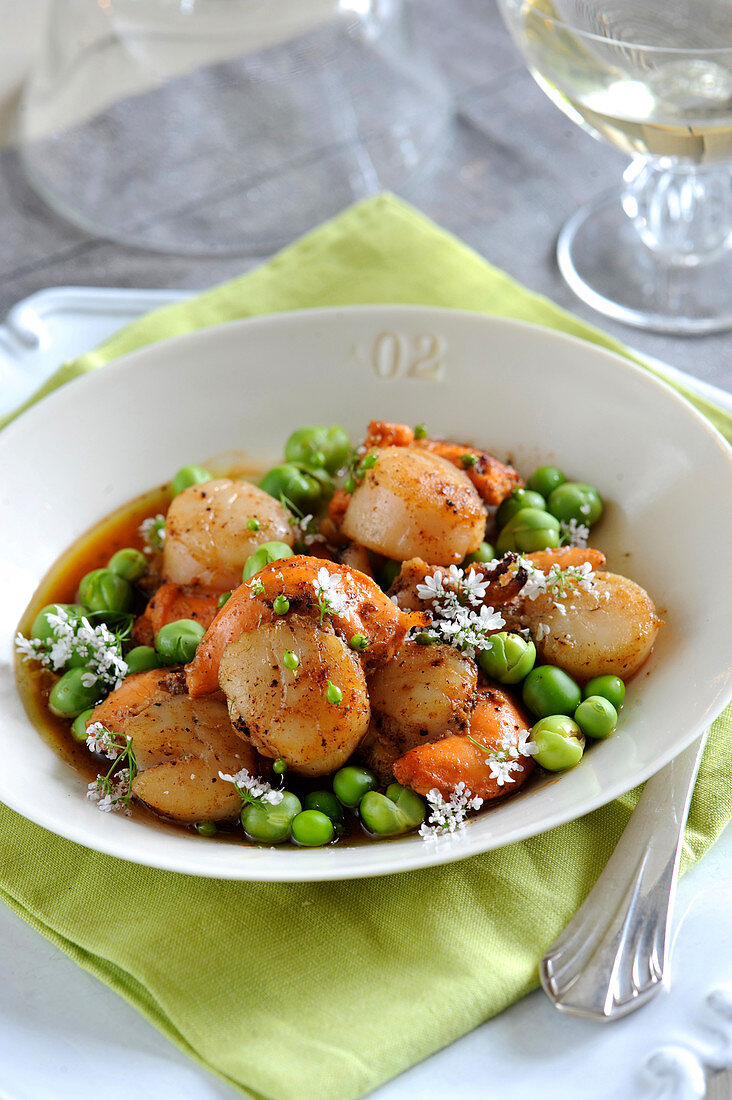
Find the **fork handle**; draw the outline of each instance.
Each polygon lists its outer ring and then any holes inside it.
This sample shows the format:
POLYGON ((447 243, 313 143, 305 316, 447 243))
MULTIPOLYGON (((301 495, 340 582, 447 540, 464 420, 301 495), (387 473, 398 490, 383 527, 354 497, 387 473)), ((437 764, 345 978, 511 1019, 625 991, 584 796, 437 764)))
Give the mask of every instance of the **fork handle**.
POLYGON ((542 986, 557 1008, 569 1013, 602 1020, 618 1018, 641 1006, 660 989, 667 963, 671 912, 675 891, 684 825, 706 738, 706 732, 647 782, 645 789, 607 865, 581 907, 542 959, 540 970, 542 986))

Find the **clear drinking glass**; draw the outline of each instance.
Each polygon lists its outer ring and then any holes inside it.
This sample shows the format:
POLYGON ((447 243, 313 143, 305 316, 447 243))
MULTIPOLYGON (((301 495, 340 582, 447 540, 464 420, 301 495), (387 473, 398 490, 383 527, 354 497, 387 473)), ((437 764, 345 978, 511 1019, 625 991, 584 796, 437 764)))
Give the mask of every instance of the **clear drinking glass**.
POLYGON ((702 333, 732 327, 732 0, 499 0, 501 12, 536 81, 558 107, 593 137, 613 143, 633 158, 619 185, 575 213, 559 234, 558 259, 563 276, 578 296, 600 312, 635 326, 679 333, 702 333))
POLYGON ((30 182, 52 207, 89 231, 129 244, 178 253, 266 255, 349 204, 380 189, 398 187, 420 164, 442 128, 448 104, 438 76, 412 45, 402 0, 52 0, 45 48, 24 92, 20 123, 20 156, 30 182))

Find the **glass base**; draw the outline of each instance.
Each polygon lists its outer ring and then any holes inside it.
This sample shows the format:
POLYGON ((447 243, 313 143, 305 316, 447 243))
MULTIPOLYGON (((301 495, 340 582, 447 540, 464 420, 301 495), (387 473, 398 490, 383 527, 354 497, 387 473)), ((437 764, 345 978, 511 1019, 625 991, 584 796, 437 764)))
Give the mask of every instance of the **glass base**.
POLYGON ((620 186, 580 208, 569 220, 560 233, 557 246, 557 257, 560 270, 567 283, 578 297, 600 313, 632 326, 656 331, 690 335, 709 333, 732 328, 732 251, 727 251, 721 258, 691 267, 672 265, 662 260, 644 244, 622 205, 624 189, 620 186))

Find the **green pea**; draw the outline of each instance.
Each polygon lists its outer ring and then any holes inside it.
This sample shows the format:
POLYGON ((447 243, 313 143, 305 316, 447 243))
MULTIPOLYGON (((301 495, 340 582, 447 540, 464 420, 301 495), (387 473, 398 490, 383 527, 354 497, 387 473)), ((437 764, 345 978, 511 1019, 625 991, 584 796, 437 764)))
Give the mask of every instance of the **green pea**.
POLYGON ((496 514, 496 523, 500 530, 520 511, 527 508, 537 509, 543 512, 546 508, 546 502, 543 496, 537 492, 521 488, 514 491, 512 495, 502 502, 496 514))
POLYGON ((281 843, 289 838, 293 819, 303 810, 300 801, 292 792, 284 791, 282 800, 276 805, 268 803, 248 803, 243 806, 241 813, 241 822, 247 836, 253 841, 270 845, 281 843))
POLYGON ((539 493, 547 499, 553 490, 566 482, 566 477, 557 467, 549 465, 538 467, 527 481, 526 486, 529 490, 539 493))
POLYGON ((279 594, 274 600, 272 605, 274 613, 280 616, 284 615, 289 611, 290 605, 289 601, 283 594, 279 594))
POLYGON ((624 682, 616 676, 610 675, 602 675, 592 679, 583 687, 583 699, 592 696, 601 696, 610 702, 617 711, 623 706, 626 691, 624 682))
POLYGON ((536 650, 532 641, 516 633, 501 632, 491 636, 485 649, 479 652, 478 663, 487 676, 504 684, 515 684, 524 679, 534 667, 536 656, 536 650))
POLYGON ((300 845, 310 847, 322 846, 329 843, 333 839, 335 831, 333 823, 327 815, 315 809, 307 809, 296 815, 292 822, 292 838, 300 845))
POLYGON ((286 761, 282 758, 278 758, 273 762, 272 769, 274 774, 279 775, 283 775, 287 770, 287 765, 286 761))
POLYGON ((217 609, 220 610, 228 601, 232 594, 232 590, 222 593, 219 597, 217 601, 217 609))
POLYGON ((258 572, 273 562, 293 555, 293 551, 290 546, 281 542, 274 541, 262 544, 256 551, 248 557, 243 570, 243 581, 247 581, 258 572))
POLYGON ((293 671, 299 667, 300 661, 299 656, 291 650, 285 650, 283 654, 282 661, 283 666, 287 669, 293 671))
POLYGON ((573 715, 582 698, 580 688, 570 675, 556 666, 544 665, 535 668, 529 673, 523 683, 522 696, 524 703, 532 713, 539 718, 560 714, 573 715))
POLYGON ((356 633, 350 638, 349 647, 356 651, 364 651, 369 647, 370 643, 369 639, 364 634, 356 633))
POLYGON ((493 546, 487 542, 482 541, 476 550, 466 556, 463 562, 463 567, 467 567, 470 563, 482 563, 489 562, 495 559, 495 550, 493 546))
POLYGON ((257 531, 261 529, 261 524, 259 520, 255 517, 251 517, 247 522, 247 529, 251 531, 257 531))
POLYGON ((288 463, 299 464, 312 468, 322 467, 332 474, 345 465, 351 450, 351 442, 346 430, 337 424, 328 428, 321 426, 299 429, 292 433, 285 446, 285 457, 288 463))
POLYGON ((188 664, 195 655, 197 647, 205 632, 203 626, 197 621, 190 619, 181 619, 164 625, 157 634, 155 638, 155 649, 165 665, 188 664))
POLYGON ((359 814, 364 824, 371 833, 382 836, 393 836, 407 832, 421 824, 425 817, 425 802, 419 795, 396 782, 387 787, 386 795, 373 790, 366 793, 359 804, 359 814))
POLYGON ((460 461, 462 466, 467 469, 476 465, 478 461, 478 456, 473 453, 465 453, 461 456, 460 461))
POLYGON ((377 571, 377 577, 379 585, 384 591, 390 588, 394 581, 401 571, 402 563, 386 559, 379 567, 377 571))
POLYGON ((86 614, 85 609, 79 604, 51 604, 43 607, 34 620, 31 627, 30 636, 33 640, 44 641, 51 641, 54 637, 53 629, 48 621, 48 614, 58 614, 59 610, 65 611, 71 619, 77 619, 86 614))
POLYGON ((338 706, 341 704, 343 698, 343 694, 341 689, 331 681, 327 679, 326 698, 331 705, 338 706))
POLYGON ((201 466, 193 465, 190 465, 180 468, 172 480, 172 490, 174 495, 177 495, 186 489, 195 485, 204 483, 213 479, 211 473, 201 466))
POLYGON ((542 767, 549 771, 560 771, 575 766, 580 760, 584 751, 585 739, 577 723, 565 715, 551 715, 543 718, 532 727, 530 739, 537 747, 537 751, 532 758, 542 767))
POLYGON ((332 792, 327 790, 318 790, 309 793, 304 797, 303 804, 304 808, 308 810, 317 810, 329 817, 335 825, 343 823, 343 813, 340 802, 332 792))
POLYGON ((528 553, 548 548, 555 548, 559 546, 560 538, 560 527, 558 519, 546 511, 530 507, 519 510, 500 532, 496 545, 498 554, 502 555, 510 551, 528 553))
POLYGON ((326 443, 324 450, 326 458, 325 467, 330 473, 334 473, 343 468, 347 462, 351 451, 351 440, 345 429, 339 425, 332 425, 326 432, 326 443))
POLYGON ((213 837, 218 831, 215 823, 210 821, 203 821, 195 824, 196 831, 201 835, 205 837, 213 837))
POLYGON ((86 725, 93 715, 94 709, 88 708, 77 715, 72 724, 71 729, 71 733, 74 740, 81 742, 86 742, 87 733, 86 730, 86 725))
POLYGON ((108 563, 107 569, 133 583, 140 579, 147 572, 148 564, 147 559, 143 553, 133 548, 125 548, 115 553, 108 563))
POLYGON ((574 719, 586 736, 597 739, 601 739, 610 735, 617 726, 618 714, 613 704, 600 695, 586 697, 575 710, 574 719))
POLYGON ((334 793, 340 802, 345 806, 352 808, 358 806, 363 796, 369 791, 374 790, 377 786, 377 780, 373 773, 366 768, 350 765, 337 771, 332 779, 334 793))
POLYGON ((149 646, 137 646, 128 652, 124 659, 127 665, 127 675, 162 667, 162 660, 154 648, 149 646))
POLYGON ((438 644, 440 640, 438 636, 427 631, 420 631, 415 635, 413 639, 416 644, 424 646, 438 644))
POLYGON ((82 712, 94 706, 103 698, 105 691, 102 681, 92 673, 83 668, 73 668, 62 675, 51 690, 48 701, 50 712, 59 717, 75 718, 82 712))
POLYGON ((96 569, 85 575, 82 579, 79 586, 79 600, 89 612, 126 612, 131 609, 134 597, 133 590, 129 582, 123 577, 107 569, 96 569))
POLYGON ((310 512, 316 509, 324 495, 324 486, 311 470, 307 472, 292 464, 282 464, 269 471, 259 483, 260 487, 270 495, 279 500, 284 498, 286 502, 290 502, 298 509, 304 512, 310 512))
POLYGON ((415 426, 414 431, 414 439, 419 440, 426 438, 427 434, 427 428, 424 423, 420 423, 415 426))
POLYGON ((572 519, 589 527, 599 519, 603 510, 603 502, 596 488, 588 484, 576 482, 566 482, 554 490, 550 495, 547 506, 550 512, 560 520, 567 522, 572 519))

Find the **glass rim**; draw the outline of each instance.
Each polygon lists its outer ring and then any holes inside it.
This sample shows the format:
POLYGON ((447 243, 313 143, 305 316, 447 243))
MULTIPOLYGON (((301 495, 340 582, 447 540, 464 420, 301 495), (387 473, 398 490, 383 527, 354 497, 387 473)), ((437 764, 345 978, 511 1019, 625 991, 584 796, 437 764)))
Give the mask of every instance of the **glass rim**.
MULTIPOLYGON (((594 32, 584 30, 558 17, 545 12, 539 12, 535 7, 532 11, 542 19, 578 36, 598 43, 640 51, 659 53, 669 53, 690 56, 706 56, 712 54, 732 54, 732 41, 729 45, 702 47, 661 46, 603 36, 594 32)), ((502 0, 504 7, 513 4, 515 0, 502 0)), ((520 6, 523 6, 523 0, 520 0, 520 6)))

